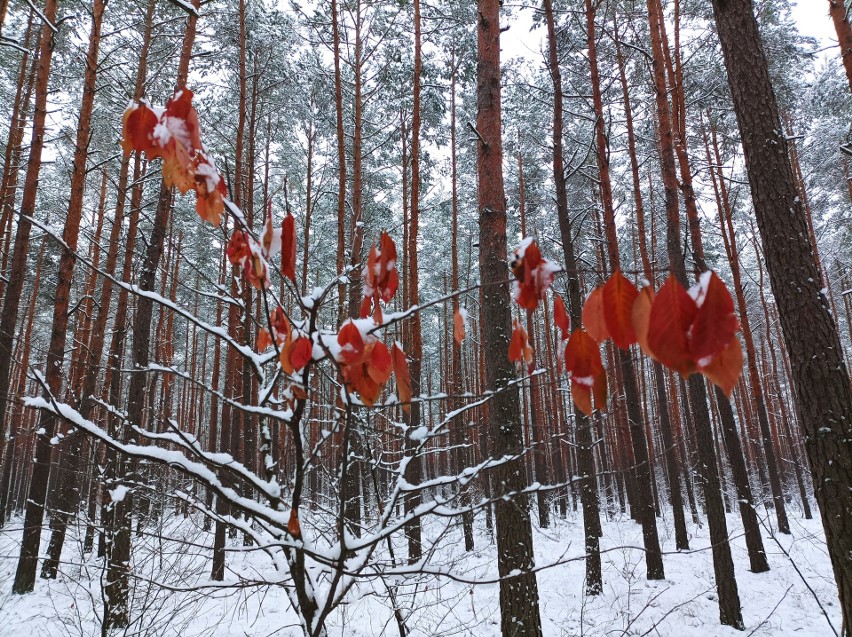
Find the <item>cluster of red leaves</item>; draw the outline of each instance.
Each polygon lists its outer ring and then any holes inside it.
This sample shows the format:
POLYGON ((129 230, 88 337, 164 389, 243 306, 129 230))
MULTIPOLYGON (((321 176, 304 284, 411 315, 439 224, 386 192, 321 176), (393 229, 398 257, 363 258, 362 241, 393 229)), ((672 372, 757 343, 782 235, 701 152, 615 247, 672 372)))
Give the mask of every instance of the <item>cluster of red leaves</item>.
POLYGON ((404 410, 408 411, 411 398, 411 384, 406 357, 400 345, 396 342, 389 351, 386 345, 371 334, 364 338, 354 321, 348 320, 338 333, 338 343, 341 347, 338 359, 347 390, 357 392, 364 404, 371 406, 377 401, 392 372, 396 379, 397 393, 404 410))
POLYGON ((313 348, 311 339, 297 331, 286 317, 281 307, 276 307, 270 318, 272 335, 266 329, 260 328, 257 339, 257 349, 262 352, 275 342, 279 350, 279 360, 284 373, 291 374, 298 372, 305 368, 312 356, 313 348))
POLYGON ((732 298, 725 285, 715 273, 707 272, 702 275, 698 284, 688 291, 671 275, 656 295, 650 286, 640 291, 620 272, 615 272, 606 283, 592 292, 583 308, 583 323, 595 341, 601 342, 611 337, 617 346, 624 349, 637 342, 648 356, 685 376, 699 371, 729 395, 740 378, 743 362, 742 351, 736 333, 739 329, 732 298))
POLYGON ((389 235, 383 231, 378 245, 372 245, 367 261, 362 270, 362 286, 364 298, 360 310, 361 318, 369 316, 375 306, 377 323, 382 324, 381 308, 378 300, 389 303, 396 293, 399 283, 399 277, 396 268, 397 251, 395 244, 389 235))
POLYGON ((224 197, 227 191, 224 180, 218 172, 213 161, 204 150, 201 140, 197 113, 192 104, 193 93, 185 88, 177 91, 167 102, 165 108, 155 108, 144 102, 134 103, 124 112, 122 146, 126 155, 133 151, 146 153, 149 159, 163 158, 162 174, 167 186, 177 188, 183 195, 193 189, 197 194, 196 210, 203 219, 218 226, 224 209, 224 197))
POLYGON ((543 258, 535 241, 531 239, 525 239, 519 248, 514 251, 510 264, 510 268, 516 279, 515 290, 515 300, 522 307, 531 311, 536 309, 540 300, 544 299, 545 293, 552 283, 558 269, 553 263, 543 258))
POLYGON ((255 288, 266 289, 270 287, 267 265, 260 248, 254 240, 246 231, 235 231, 232 235, 226 249, 227 257, 232 265, 241 267, 247 279, 255 288))

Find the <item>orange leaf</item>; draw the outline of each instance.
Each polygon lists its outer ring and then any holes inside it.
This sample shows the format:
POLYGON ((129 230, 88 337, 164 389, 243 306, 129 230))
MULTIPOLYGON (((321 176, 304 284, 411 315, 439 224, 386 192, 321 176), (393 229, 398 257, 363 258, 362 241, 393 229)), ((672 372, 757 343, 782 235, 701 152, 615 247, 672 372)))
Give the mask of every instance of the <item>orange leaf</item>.
POLYGON ((283 221, 281 244, 282 274, 286 277, 290 278, 295 284, 296 280, 296 242, 295 219, 292 214, 288 212, 283 221))
POLYGON ((636 334, 637 340, 643 352, 655 360, 656 358, 648 346, 648 334, 651 310, 655 295, 652 286, 645 286, 639 293, 633 305, 631 316, 633 326, 636 334))
POLYGON ((554 293, 554 299, 553 303, 554 307, 554 322, 561 332, 561 339, 564 340, 568 338, 570 334, 570 319, 568 315, 563 301, 561 297, 554 293))
POLYGON ((603 305, 603 293, 601 287, 597 287, 591 293, 584 304, 581 317, 584 328, 593 339, 598 342, 602 342, 610 337, 605 320, 603 305))
POLYGON ((300 525, 297 510, 295 509, 291 509, 287 527, 288 531, 294 538, 298 538, 301 536, 300 525))
POLYGON ((689 348, 688 332, 698 310, 694 300, 674 277, 670 275, 656 296, 651 309, 648 330, 647 345, 661 363, 677 371, 685 376, 695 371, 695 366, 689 348))
POLYGON ((602 299, 603 311, 607 329, 616 345, 622 349, 626 349, 638 340, 632 324, 632 308, 638 294, 638 290, 618 269, 609 279, 602 289, 602 299))
POLYGON ((389 234, 383 231, 380 238, 379 272, 377 276, 378 289, 382 299, 385 303, 389 303, 394 296, 397 290, 399 282, 398 274, 395 267, 397 256, 397 252, 395 244, 389 234))
POLYGON ((743 352, 738 338, 734 335, 725 349, 714 355, 708 365, 699 367, 699 371, 705 375, 709 380, 722 389, 726 396, 730 396, 742 373, 743 363, 743 352))
POLYGON ((593 411, 592 404, 592 395, 591 388, 576 382, 572 380, 571 387, 571 393, 573 401, 579 410, 588 416, 591 416, 593 411))
POLYGON ((461 347, 465 337, 465 333, 466 311, 459 306, 454 313, 454 341, 461 347))
POLYGON ((589 388, 593 386, 596 377, 603 368, 598 343, 587 333, 581 329, 576 329, 571 336, 565 351, 565 367, 567 372, 571 374, 572 383, 579 383, 589 388))
POLYGON ((279 360, 283 371, 287 374, 294 374, 295 369, 291 361, 290 354, 293 342, 292 332, 288 332, 283 344, 280 349, 279 360))
POLYGON ((295 371, 301 371, 307 364, 311 358, 313 348, 311 340, 305 337, 298 336, 292 344, 290 352, 290 361, 295 371))
POLYGON ((730 345, 731 341, 739 327, 737 319, 734 313, 734 304, 730 294, 722 280, 713 272, 705 272, 701 277, 699 292, 699 301, 700 305, 690 331, 690 352, 694 360, 700 365, 701 360, 716 354, 730 345))
POLYGON ((267 329, 261 328, 258 333, 256 345, 259 352, 265 351, 272 343, 272 338, 267 329))
POLYGON ((533 350, 529 342, 527 332, 517 320, 513 320, 513 332, 509 350, 509 360, 514 363, 520 368, 524 362, 531 367, 533 360, 533 350))
POLYGON ((409 403, 412 397, 411 383, 406 356, 399 344, 395 343, 392 348, 391 353, 393 364, 394 374, 396 378, 397 390, 398 397, 404 411, 409 411, 410 407, 409 403))
POLYGON ((347 364, 352 363, 360 358, 364 351, 364 341, 357 327, 351 320, 346 320, 338 335, 338 342, 342 347, 340 354, 342 361, 347 364))
POLYGON ((390 377, 393 370, 393 362, 390 354, 385 344, 378 340, 371 349, 367 371, 371 379, 378 385, 384 385, 390 377))

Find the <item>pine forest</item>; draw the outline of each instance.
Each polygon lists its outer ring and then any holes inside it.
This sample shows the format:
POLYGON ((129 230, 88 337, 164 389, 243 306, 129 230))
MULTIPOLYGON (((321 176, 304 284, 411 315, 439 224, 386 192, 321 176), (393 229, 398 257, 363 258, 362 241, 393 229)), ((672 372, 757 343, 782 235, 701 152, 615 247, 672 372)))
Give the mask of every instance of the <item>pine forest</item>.
POLYGON ((852 0, 166 0, 0 0, 0 637, 655 637, 852 637, 852 0))

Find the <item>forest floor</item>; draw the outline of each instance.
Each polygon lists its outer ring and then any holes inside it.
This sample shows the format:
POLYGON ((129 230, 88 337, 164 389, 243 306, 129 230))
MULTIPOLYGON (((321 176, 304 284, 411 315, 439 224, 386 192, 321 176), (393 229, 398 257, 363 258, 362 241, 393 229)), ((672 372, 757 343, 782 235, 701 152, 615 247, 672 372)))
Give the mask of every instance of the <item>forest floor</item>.
MULTIPOLYGON (((603 593, 595 597, 583 596, 582 517, 571 511, 567 520, 556 519, 551 528, 534 530, 537 566, 554 565, 538 573, 544 635, 713 637, 718 636, 830 636, 841 626, 836 590, 819 519, 803 521, 795 510, 790 511, 793 535, 769 537, 764 517, 764 540, 771 567, 770 573, 751 574, 738 516, 727 516, 746 630, 741 632, 719 625, 707 528, 690 525, 690 552, 675 552, 669 511, 659 522, 665 560, 666 580, 646 582, 640 527, 626 516, 603 521, 603 593)), ((176 518, 134 540, 134 593, 131 612, 134 622, 125 634, 191 637, 271 636, 286 637, 301 635, 283 589, 273 586, 250 586, 224 590, 169 591, 151 584, 151 579, 180 587, 208 583, 211 536, 200 528, 200 518, 176 518)), ((55 581, 37 580, 34 594, 19 597, 10 593, 19 548, 21 519, 15 518, 0 534, 0 637, 29 637, 100 634, 102 563, 92 555, 80 560, 79 528, 67 544, 61 574, 55 581)), ((406 613, 411 636, 500 636, 498 586, 424 577, 416 581, 398 582, 397 596, 406 613)), ((399 636, 388 601, 386 582, 360 582, 328 622, 330 637, 399 636)), ((429 562, 473 582, 492 579, 496 576, 495 549, 485 529, 484 516, 478 515, 477 552, 465 555, 460 529, 425 529, 428 533, 443 533, 439 546, 429 562)), ((227 579, 276 579, 267 557, 257 549, 243 552, 241 538, 230 539, 227 579)))

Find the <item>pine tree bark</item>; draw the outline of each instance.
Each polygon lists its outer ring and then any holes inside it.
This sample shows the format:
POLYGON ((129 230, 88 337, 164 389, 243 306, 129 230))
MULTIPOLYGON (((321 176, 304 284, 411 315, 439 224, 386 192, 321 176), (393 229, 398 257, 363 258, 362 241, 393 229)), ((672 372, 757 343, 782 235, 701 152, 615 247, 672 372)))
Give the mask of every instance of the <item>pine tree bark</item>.
MULTIPOLYGON (((53 320, 46 364, 45 379, 48 389, 45 398, 60 397, 69 317, 68 312, 85 187, 87 157, 96 85, 101 26, 106 5, 106 0, 94 0, 92 8, 92 20, 73 163, 69 204, 63 234, 64 245, 61 249, 54 302, 53 320)), ((21 548, 21 556, 38 553, 46 492, 53 446, 50 442, 54 435, 58 419, 51 411, 41 411, 35 458, 26 514, 25 533, 21 548)), ((43 578, 56 578, 68 518, 74 511, 79 500, 73 493, 77 488, 76 475, 83 437, 79 432, 71 432, 68 437, 67 453, 62 454, 63 463, 70 463, 59 489, 58 510, 54 512, 50 523, 54 530, 42 574, 43 578)), ((19 568, 32 569, 32 573, 21 573, 21 579, 34 578, 36 560, 21 560, 19 568)))
MULTIPOLYGON (((452 219, 451 224, 451 286, 453 293, 459 290, 458 216, 458 173, 457 140, 457 106, 456 89, 458 66, 454 46, 451 53, 451 120, 450 124, 451 146, 452 219)), ((453 462, 456 472, 460 472, 465 467, 471 454, 466 451, 471 446, 464 417, 456 417, 450 424, 453 447, 453 462)), ((452 398, 450 404, 451 410, 462 408, 461 395, 465 389, 462 372, 462 345, 453 339, 450 384, 452 398)), ((473 511, 467 509, 470 503, 469 491, 466 487, 462 492, 460 502, 465 511, 462 515, 463 532, 466 551, 472 551, 474 547, 473 520, 473 511)), ((454 315, 460 309, 458 296, 453 295, 452 308, 454 315)))
POLYGON ((788 150, 751 0, 713 0, 713 6, 746 162, 755 213, 763 245, 772 290, 777 302, 785 343, 790 355, 797 400, 816 492, 843 613, 845 632, 852 630, 852 505, 852 389, 837 330, 821 287, 820 275, 809 240, 807 226, 801 200, 797 195, 788 150))
POLYGON ((477 129, 482 139, 478 145, 477 163, 480 240, 480 280, 483 287, 482 324, 484 354, 486 359, 486 390, 495 392, 488 408, 493 457, 503 459, 493 472, 492 479, 496 527, 502 634, 517 637, 537 637, 542 635, 537 582, 535 577, 531 526, 528 498, 521 493, 524 487, 523 433, 520 429, 519 397, 517 388, 513 385, 514 371, 507 355, 511 332, 510 292, 507 278, 506 207, 502 173, 500 35, 500 0, 478 0, 477 113, 477 129))
MULTIPOLYGON (((34 215, 44 139, 48 86, 53 48, 53 31, 46 23, 42 28, 35 94, 35 108, 29 158, 14 247, 10 280, 6 290, 2 315, 0 319, 0 424, 4 420, 8 407, 9 374, 12 361, 12 344, 23 282, 31 228, 30 218, 34 215)), ((32 591, 34 585, 42 511, 47 483, 45 475, 41 498, 29 508, 24 530, 26 553, 22 547, 13 588, 13 593, 22 594, 32 591), (36 513, 38 518, 37 526, 35 519, 36 513)), ((56 19, 57 0, 47 0, 44 11, 45 19, 52 22, 56 19)), ((49 446, 49 438, 43 442, 49 446)), ((46 462, 49 462, 49 448, 46 462)))
MULTIPOLYGON (((553 173, 556 190, 557 213, 565 264, 568 275, 569 312, 572 325, 580 325, 582 305, 579 276, 569 215, 563 151, 563 94, 553 11, 552 0, 543 0, 548 33, 548 65, 554 90, 553 125, 553 173)), ((599 541, 601 535, 600 510, 598 495, 592 431, 593 422, 574 405, 574 416, 577 450, 577 469, 580 482, 579 487, 584 525, 584 543, 586 555, 586 595, 596 595, 602 592, 602 574, 599 541)))
POLYGON ((852 89, 852 28, 848 12, 845 5, 844 0, 829 0, 830 9, 829 10, 838 38, 839 45, 841 50, 841 58, 844 65, 851 91, 852 89))
MULTIPOLYGON (((404 306, 410 308, 419 304, 418 248, 420 185, 421 77, 422 69, 421 46, 421 23, 420 0, 414 0, 414 61, 411 154, 411 202, 408 239, 408 297, 404 306)), ((415 399, 410 405, 405 440, 406 455, 411 458, 406 466, 405 479, 409 484, 416 485, 421 481, 422 462, 421 456, 414 453, 420 442, 411 436, 421 427, 421 403, 417 399, 421 394, 422 359, 423 353, 420 312, 415 312, 411 318, 409 328, 409 366, 412 395, 415 399)), ((404 526, 407 539, 409 564, 417 563, 422 557, 421 525, 419 517, 415 517, 404 526)), ((405 499, 405 512, 411 513, 419 506, 422 497, 420 491, 412 491, 405 499)))
MULTIPOLYGON (((0 314, 0 436, 5 437, 5 423, 10 403, 9 397, 11 367, 14 360, 13 345, 21 296, 32 225, 30 219, 35 214, 35 209, 44 140, 48 86, 54 41, 52 31, 46 23, 42 28, 39 42, 38 63, 35 82, 35 99, 31 141, 23 194, 19 212, 8 285, 5 290, 2 314, 0 314)), ((32 578, 22 577, 21 581, 13 585, 13 592, 24 593, 31 591, 34 584, 34 566, 32 578)), ((47 0, 43 13, 48 21, 56 20, 57 0, 47 0)), ((31 555, 26 556, 28 560, 37 560, 37 548, 31 555)))

